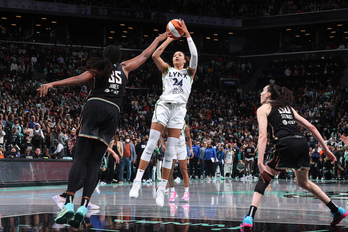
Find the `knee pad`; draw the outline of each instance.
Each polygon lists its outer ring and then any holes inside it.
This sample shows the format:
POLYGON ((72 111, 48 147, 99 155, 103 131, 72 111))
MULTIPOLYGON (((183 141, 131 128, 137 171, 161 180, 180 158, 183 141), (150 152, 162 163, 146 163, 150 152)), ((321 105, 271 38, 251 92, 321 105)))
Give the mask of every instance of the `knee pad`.
POLYGON ((158 142, 152 139, 149 139, 145 148, 142 154, 141 159, 145 161, 149 162, 152 156, 152 154, 155 148, 156 148, 157 143, 158 142))
POLYGON ((264 195, 265 190, 269 184, 271 182, 266 180, 266 184, 265 181, 264 183, 261 177, 260 176, 257 184, 256 183, 255 189, 254 191, 259 193, 263 195, 264 195))
POLYGON ((171 169, 172 167, 173 155, 174 157, 175 151, 176 153, 175 147, 167 147, 165 151, 164 158, 163 167, 167 169, 171 169))

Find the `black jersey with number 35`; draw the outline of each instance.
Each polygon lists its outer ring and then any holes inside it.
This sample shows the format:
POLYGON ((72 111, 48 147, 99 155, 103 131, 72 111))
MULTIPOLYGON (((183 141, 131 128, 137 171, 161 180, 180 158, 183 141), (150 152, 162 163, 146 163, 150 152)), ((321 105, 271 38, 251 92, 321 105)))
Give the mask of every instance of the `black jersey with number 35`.
POLYGON ((114 70, 113 70, 111 75, 108 77, 97 76, 95 80, 94 88, 92 89, 90 94, 88 98, 101 98, 112 102, 118 105, 119 106, 121 106, 124 93, 128 80, 125 73, 124 72, 121 64, 114 64, 114 70))

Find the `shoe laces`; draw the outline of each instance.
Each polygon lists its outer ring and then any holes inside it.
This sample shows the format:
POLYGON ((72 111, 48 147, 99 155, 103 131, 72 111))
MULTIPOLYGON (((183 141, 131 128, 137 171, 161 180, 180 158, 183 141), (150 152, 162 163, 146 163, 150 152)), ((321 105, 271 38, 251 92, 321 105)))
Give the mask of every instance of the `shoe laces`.
POLYGON ((174 198, 175 196, 175 192, 173 190, 170 194, 170 198, 174 198))

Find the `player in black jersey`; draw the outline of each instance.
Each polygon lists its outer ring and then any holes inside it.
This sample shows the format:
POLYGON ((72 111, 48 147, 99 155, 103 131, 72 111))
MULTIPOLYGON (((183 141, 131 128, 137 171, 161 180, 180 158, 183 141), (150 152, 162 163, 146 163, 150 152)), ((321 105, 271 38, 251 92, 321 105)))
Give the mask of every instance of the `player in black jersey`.
POLYGON ((86 214, 89 201, 92 194, 97 184, 98 177, 98 173, 103 156, 115 132, 119 122, 119 114, 125 88, 128 81, 128 73, 137 68, 149 58, 157 47, 159 43, 168 37, 169 33, 167 32, 158 36, 149 47, 136 57, 126 61, 120 62, 121 52, 117 46, 111 45, 104 48, 103 54, 103 58, 96 57, 88 60, 85 72, 77 76, 54 82, 41 85, 39 89, 40 97, 45 96, 50 88, 64 86, 82 85, 91 81, 95 81, 93 87, 81 114, 80 131, 78 135, 76 147, 76 152, 70 172, 69 177, 66 200, 65 204, 61 212, 55 220, 57 224, 64 224, 68 223, 75 228, 79 228, 86 214), (83 182, 83 191, 81 205, 75 214, 74 210, 73 199, 76 191, 81 187, 80 181, 83 182))
POLYGON ((252 201, 250 208, 241 225, 242 228, 252 228, 255 213, 263 195, 273 176, 279 171, 283 169, 294 169, 297 183, 300 187, 310 192, 329 207, 331 211, 333 218, 331 225, 337 225, 348 213, 345 209, 334 204, 328 196, 316 185, 308 179, 309 164, 308 147, 308 143, 299 130, 297 125, 299 124, 309 130, 322 146, 327 159, 331 160, 333 164, 336 160, 336 158, 326 145, 322 137, 316 128, 310 123, 296 112, 291 106, 293 98, 291 91, 284 87, 280 87, 276 85, 271 84, 265 86, 260 96, 262 105, 257 111, 257 118, 259 127, 258 148, 258 165, 260 172, 260 177, 258 183, 256 184, 252 201), (264 156, 267 140, 267 131, 271 133, 273 141, 275 145, 274 157, 265 166, 264 161, 264 156))

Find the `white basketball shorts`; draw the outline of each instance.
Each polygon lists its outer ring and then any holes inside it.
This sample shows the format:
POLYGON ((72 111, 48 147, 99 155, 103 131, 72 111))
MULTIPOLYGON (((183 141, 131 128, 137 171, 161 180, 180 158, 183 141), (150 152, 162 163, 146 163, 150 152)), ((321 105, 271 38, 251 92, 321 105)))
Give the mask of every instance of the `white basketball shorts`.
POLYGON ((186 108, 186 104, 165 103, 159 100, 156 104, 155 110, 152 118, 152 122, 160 123, 164 126, 168 125, 167 126, 167 128, 180 129, 184 128, 185 122, 186 108))
POLYGON ((186 160, 187 158, 187 149, 185 145, 181 146, 177 146, 176 149, 177 152, 176 153, 173 157, 173 160, 186 160))

